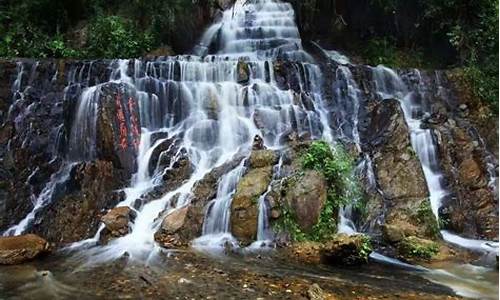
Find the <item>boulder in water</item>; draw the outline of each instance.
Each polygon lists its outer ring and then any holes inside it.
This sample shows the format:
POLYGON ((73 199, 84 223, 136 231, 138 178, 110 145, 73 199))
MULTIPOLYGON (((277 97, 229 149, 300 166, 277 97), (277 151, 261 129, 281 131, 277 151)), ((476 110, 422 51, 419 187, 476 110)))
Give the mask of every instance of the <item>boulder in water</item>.
POLYGON ((257 234, 258 216, 258 201, 260 196, 265 193, 271 181, 272 173, 272 166, 255 169, 251 169, 239 182, 231 206, 231 230, 234 236, 243 244, 248 244, 256 239, 257 234))
POLYGON ((110 233, 114 237, 118 237, 126 235, 129 231, 129 223, 133 220, 135 216, 135 212, 128 207, 117 207, 112 209, 105 215, 100 220, 105 224, 106 228, 110 233))
POLYGON ((249 83, 250 77, 250 67, 248 63, 242 60, 239 60, 237 66, 237 81, 239 84, 243 84, 245 85, 249 83))
POLYGON ((0 264, 7 265, 19 264, 33 259, 40 255, 47 253, 51 250, 48 242, 42 238, 34 234, 28 234, 26 235, 7 237, 0 237, 0 264))
POLYGON ((196 205, 189 205, 184 207, 173 210, 166 216, 164 218, 159 229, 154 235, 155 241, 165 248, 183 248, 188 246, 190 241, 201 235, 201 230, 203 222, 203 208, 199 209, 196 205))

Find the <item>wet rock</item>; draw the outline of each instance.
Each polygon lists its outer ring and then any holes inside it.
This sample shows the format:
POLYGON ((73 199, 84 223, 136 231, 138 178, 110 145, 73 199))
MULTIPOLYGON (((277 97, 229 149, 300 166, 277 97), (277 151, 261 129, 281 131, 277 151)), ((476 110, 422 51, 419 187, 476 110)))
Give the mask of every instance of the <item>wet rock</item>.
POLYGON ((96 147, 97 157, 101 159, 113 162, 115 167, 123 169, 130 174, 136 173, 136 157, 140 141, 141 125, 136 91, 129 85, 121 83, 106 83, 100 89, 100 94, 97 123, 96 124, 96 147))
POLYGON ((162 247, 169 248, 187 248, 192 240, 202 235, 203 224, 205 215, 205 209, 208 202, 216 197, 217 187, 220 177, 238 166, 244 157, 237 157, 226 164, 214 169, 201 180, 195 184, 192 191, 193 195, 189 206, 180 208, 172 212, 172 215, 165 216, 161 227, 155 234, 155 239, 162 247))
POLYGON ((306 232, 310 231, 314 225, 318 222, 321 213, 326 202, 327 194, 327 184, 323 174, 317 171, 311 170, 306 170, 302 176, 292 177, 287 181, 287 192, 286 190, 285 200, 289 206, 293 211, 300 229, 306 232))
POLYGON ((37 216, 37 221, 33 226, 33 232, 45 237, 49 240, 59 245, 75 242, 94 236, 98 228, 103 211, 113 207, 118 203, 123 200, 123 194, 116 191, 123 186, 129 177, 121 171, 114 168, 113 163, 105 161, 83 162, 75 165, 68 180, 62 184, 49 205, 41 212, 37 216))
POLYGON ((191 240, 199 236, 199 228, 202 224, 199 223, 199 218, 198 213, 195 207, 191 205, 183 207, 174 210, 164 217, 159 230, 155 234, 155 239, 163 248, 172 248, 187 247, 191 240))
POLYGON ((264 149, 264 142, 262 138, 258 135, 257 134, 254 138, 252 146, 252 150, 260 150, 264 149))
POLYGON ((357 235, 338 234, 332 241, 328 241, 322 248, 321 253, 322 260, 328 264, 337 265, 357 265, 366 264, 368 261, 368 257, 371 252, 371 245, 370 240, 367 236, 359 234, 357 235))
POLYGON ((162 141, 153 149, 149 162, 148 170, 150 175, 154 174, 156 170, 160 171, 169 165, 171 160, 175 154, 178 149, 174 145, 175 141, 174 139, 170 139, 166 138, 162 141))
POLYGON ((250 79, 250 67, 248 63, 242 60, 239 60, 237 66, 237 82, 244 85, 248 84, 250 79))
POLYGON ((20 264, 26 262, 49 252, 49 244, 45 239, 33 234, 10 237, 0 237, 0 264, 7 265, 20 264))
POLYGON ((272 166, 264 167, 264 168, 252 169, 242 178, 238 184, 231 206, 231 231, 238 240, 244 244, 248 244, 256 239, 257 232, 258 212, 258 200, 261 195, 264 194, 271 181, 272 173, 272 166))
POLYGON ((100 219, 105 224, 107 232, 102 234, 108 236, 105 240, 109 240, 110 238, 114 238, 123 236, 129 233, 129 224, 135 217, 136 213, 128 207, 117 207, 107 211, 109 212, 100 219))
POLYGON ((249 164, 251 168, 260 168, 268 166, 272 166, 276 164, 278 161, 278 155, 272 150, 256 150, 251 153, 249 160, 249 164))
POLYGON ((368 216, 364 221, 375 229, 383 231, 383 235, 387 242, 394 243, 409 234, 425 237, 430 237, 428 227, 436 224, 428 224, 419 220, 416 212, 423 203, 427 203, 429 194, 424 174, 419 160, 411 145, 408 128, 404 119, 403 113, 398 102, 393 99, 374 103, 368 106, 367 124, 360 133, 361 138, 365 142, 364 146, 371 154, 375 176, 380 193, 376 190, 366 190, 366 196, 369 200, 367 205, 370 209, 368 216), (382 228, 378 226, 379 220, 384 220, 382 228))
MULTIPOLYGON (((448 122, 434 128, 437 138, 440 154, 440 167, 447 182, 447 187, 450 192, 450 196, 443 199, 439 215, 447 221, 443 223, 445 228, 469 237, 477 239, 498 239, 498 201, 493 190, 487 185, 490 179, 487 168, 495 168, 496 162, 491 154, 484 148, 484 144, 480 142, 470 133, 476 132, 469 127, 469 123, 458 119, 452 123, 448 122)), ((495 174, 497 170, 492 170, 495 174)))
POLYGON ((436 242, 412 236, 403 239, 398 245, 398 252, 400 256, 408 260, 428 260, 432 259, 435 255, 439 253, 439 247, 436 242))
POLYGON ((459 167, 459 174, 461 182, 469 186, 477 187, 481 187, 486 184, 480 180, 484 178, 481 168, 474 158, 468 158, 461 163, 459 167))
POLYGON ((172 191, 175 187, 179 187, 183 182, 189 178, 193 170, 191 163, 186 155, 181 157, 173 164, 171 169, 166 170, 163 176, 164 185, 168 187, 172 191))

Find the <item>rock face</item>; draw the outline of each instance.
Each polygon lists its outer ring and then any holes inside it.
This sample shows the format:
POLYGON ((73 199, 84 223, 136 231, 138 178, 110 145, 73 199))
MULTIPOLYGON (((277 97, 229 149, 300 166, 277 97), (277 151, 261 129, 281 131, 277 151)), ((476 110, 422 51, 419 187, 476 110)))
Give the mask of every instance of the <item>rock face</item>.
POLYGON ((0 264, 5 265, 10 265, 23 263, 33 259, 40 255, 44 254, 49 252, 49 243, 45 240, 38 236, 33 234, 29 234, 25 235, 12 237, 0 237, 0 264))
POLYGON ((272 173, 272 166, 265 167, 254 169, 250 169, 246 175, 245 174, 238 184, 235 194, 232 201, 231 212, 231 231, 238 240, 244 244, 248 244, 256 239, 258 219, 258 201, 260 196, 265 193, 271 181, 272 173))
POLYGON ((285 200, 294 213, 300 229, 306 232, 310 231, 314 225, 318 222, 321 213, 326 202, 327 194, 327 185, 326 180, 320 172, 312 170, 306 170, 304 175, 290 179, 289 187, 285 195, 285 200))
POLYGON ((408 235, 426 236, 434 238, 436 234, 433 230, 437 225, 431 214, 431 218, 420 218, 417 213, 420 207, 430 207, 429 195, 424 175, 419 161, 411 146, 408 129, 404 119, 403 113, 398 102, 391 100, 376 102, 368 106, 369 111, 367 129, 360 132, 362 139, 366 142, 364 146, 371 154, 376 179, 383 196, 375 192, 368 195, 367 207, 371 208, 365 223, 375 223, 382 215, 384 219, 383 230, 386 241, 393 243, 408 235))
POLYGON ((75 242, 92 237, 95 233, 98 227, 101 216, 101 211, 109 209, 113 207, 122 199, 123 195, 115 191, 124 184, 125 175, 113 167, 113 163, 105 161, 96 161, 94 162, 82 163, 75 165, 68 180, 64 185, 64 189, 52 201, 37 217, 38 221, 33 226, 33 232, 38 234, 59 245, 75 242))
POLYGON ((96 146, 97 158, 113 162, 116 168, 121 168, 132 174, 136 172, 136 159, 140 138, 141 126, 136 91, 126 84, 106 83, 100 89, 100 98, 98 102, 100 105, 98 109, 96 125, 96 146))
POLYGON ((445 175, 448 179, 448 189, 452 192, 449 197, 445 199, 444 204, 440 212, 441 217, 446 220, 446 227, 456 232, 461 232, 470 237, 478 237, 491 240, 498 238, 498 201, 495 197, 493 187, 497 184, 490 181, 488 170, 493 174, 497 172, 495 165, 491 157, 486 156, 485 145, 471 135, 471 130, 464 121, 457 122, 450 118, 446 123, 433 125, 439 144, 441 160, 441 165, 445 175))

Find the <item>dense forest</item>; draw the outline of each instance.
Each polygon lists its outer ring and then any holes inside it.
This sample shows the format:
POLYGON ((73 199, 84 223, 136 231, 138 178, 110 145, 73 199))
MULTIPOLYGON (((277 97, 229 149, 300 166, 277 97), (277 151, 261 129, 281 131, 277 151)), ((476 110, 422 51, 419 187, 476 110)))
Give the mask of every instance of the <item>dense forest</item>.
MULTIPOLYGON (((498 104, 498 0, 366 0, 356 1, 334 0, 291 0, 297 11, 300 30, 308 34, 303 37, 330 42, 333 48, 344 50, 370 64, 382 64, 394 67, 447 68, 458 67, 475 92, 476 96, 492 104, 496 111, 498 104)), ((202 31, 199 26, 204 26, 217 15, 214 11, 225 7, 229 1, 201 0, 168 0, 162 1, 144 0, 110 1, 96 0, 58 1, 46 0, 8 0, 0 2, 0 57, 112 58, 117 57, 139 57, 152 52, 158 54, 184 53, 195 43, 202 31)))

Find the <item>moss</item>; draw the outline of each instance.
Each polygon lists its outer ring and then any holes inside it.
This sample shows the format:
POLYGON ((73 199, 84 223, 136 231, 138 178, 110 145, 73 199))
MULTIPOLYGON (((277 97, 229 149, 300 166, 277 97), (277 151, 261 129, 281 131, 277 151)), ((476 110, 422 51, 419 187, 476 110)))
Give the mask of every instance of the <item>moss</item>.
POLYGON ((427 260, 431 259, 439 252, 439 248, 438 244, 432 241, 426 240, 412 236, 404 238, 399 244, 398 249, 399 253, 403 256, 407 258, 411 258, 427 260))
POLYGON ((437 220, 433 212, 430 204, 430 200, 426 200, 421 202, 421 203, 417 210, 417 220, 420 225, 426 227, 426 235, 433 238, 437 238, 439 235, 440 225, 437 220))

